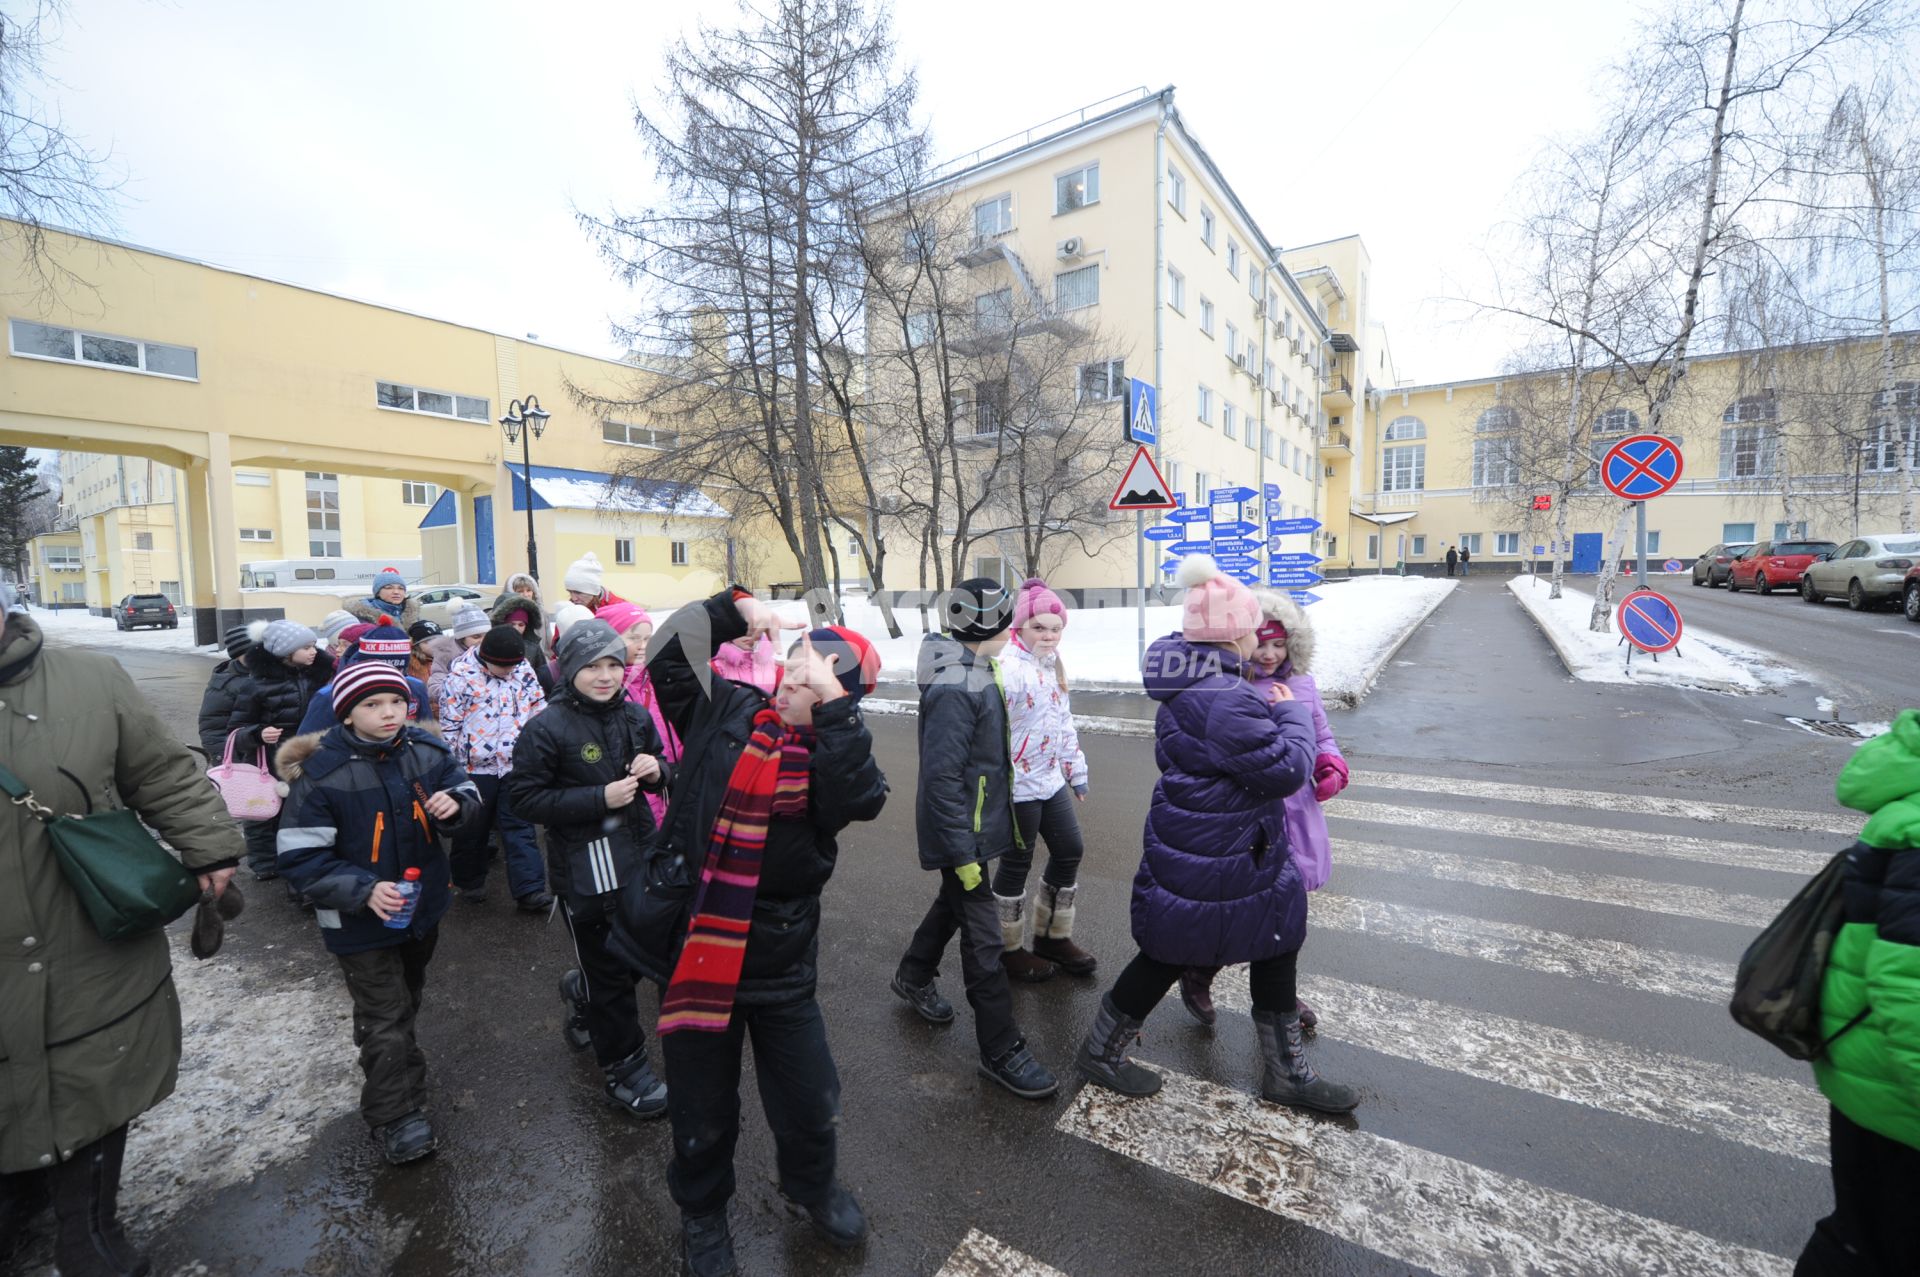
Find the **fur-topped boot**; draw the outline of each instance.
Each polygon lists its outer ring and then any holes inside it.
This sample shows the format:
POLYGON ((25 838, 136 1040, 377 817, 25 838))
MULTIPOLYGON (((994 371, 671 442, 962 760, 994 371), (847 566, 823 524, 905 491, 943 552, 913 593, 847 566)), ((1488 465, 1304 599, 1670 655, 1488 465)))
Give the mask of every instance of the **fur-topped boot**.
POLYGON ((1085 976, 1093 974, 1097 967, 1097 959, 1072 941, 1077 885, 1055 887, 1042 881, 1034 906, 1034 928, 1033 951, 1036 956, 1049 961, 1071 974, 1085 976))
POLYGON ((1001 896, 996 893, 995 898, 1002 926, 1004 947, 1001 962, 1011 980, 1035 983, 1049 979, 1057 972, 1054 965, 1024 948, 1026 896, 1001 896))

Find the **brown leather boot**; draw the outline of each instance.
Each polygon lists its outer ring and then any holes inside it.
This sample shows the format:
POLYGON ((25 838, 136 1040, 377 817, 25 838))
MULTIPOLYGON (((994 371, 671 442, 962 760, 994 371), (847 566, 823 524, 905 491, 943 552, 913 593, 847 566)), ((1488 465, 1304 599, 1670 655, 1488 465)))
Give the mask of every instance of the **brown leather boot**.
POLYGON ((1182 1002, 1190 1014, 1201 1024, 1210 1027, 1216 1023, 1217 1014, 1210 993, 1211 982, 1219 968, 1198 968, 1190 967, 1183 970, 1179 980, 1179 986, 1182 1002))
POLYGON ((1033 983, 1043 982, 1053 977, 1058 969, 1054 964, 1025 949, 1003 950, 1001 957, 1003 966, 1011 980, 1033 983))
POLYGON ((1093 974, 1098 965, 1096 957, 1072 941, 1077 885, 1057 888, 1042 882, 1034 906, 1033 952, 1074 975, 1085 976, 1093 974))

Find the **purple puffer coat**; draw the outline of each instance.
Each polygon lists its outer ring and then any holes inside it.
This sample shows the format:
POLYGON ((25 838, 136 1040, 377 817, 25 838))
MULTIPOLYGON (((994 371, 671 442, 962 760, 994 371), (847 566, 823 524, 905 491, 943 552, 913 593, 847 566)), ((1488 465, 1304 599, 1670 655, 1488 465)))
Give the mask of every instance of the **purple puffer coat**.
POLYGON ((1306 897, 1298 870, 1288 852, 1284 798, 1309 782, 1316 744, 1308 708, 1293 701, 1270 705, 1246 682, 1238 655, 1173 634, 1153 642, 1147 654, 1142 677, 1148 694, 1161 704, 1156 717, 1156 757, 1161 773, 1150 806, 1131 903, 1132 933, 1144 954, 1161 962, 1191 966, 1218 966, 1278 956, 1301 946, 1306 924, 1306 897))
MULTIPOLYGON (((1310 781, 1285 799, 1290 854, 1300 871, 1305 889, 1311 893, 1323 887, 1330 877, 1330 835, 1326 818, 1310 781)), ((1329 755, 1345 762, 1331 729, 1315 679, 1309 674, 1292 672, 1291 661, 1281 665, 1277 679, 1254 678, 1250 684, 1263 698, 1272 682, 1284 681, 1298 703, 1309 708, 1316 739, 1314 763, 1329 755)))

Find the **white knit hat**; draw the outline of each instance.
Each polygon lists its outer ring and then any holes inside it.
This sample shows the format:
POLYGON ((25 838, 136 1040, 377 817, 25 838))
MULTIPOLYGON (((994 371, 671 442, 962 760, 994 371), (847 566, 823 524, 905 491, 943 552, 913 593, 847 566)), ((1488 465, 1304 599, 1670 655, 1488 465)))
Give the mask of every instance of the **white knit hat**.
MULTIPOLYGON (((580 621, 593 619, 593 613, 587 608, 581 605, 569 603, 561 606, 553 614, 553 638, 556 651, 559 639, 565 635, 569 629, 580 621)), ((580 588, 575 585, 569 588, 580 588)))
POLYGON ((562 584, 566 590, 597 596, 604 592, 603 575, 604 570, 595 553, 590 551, 568 567, 562 584))

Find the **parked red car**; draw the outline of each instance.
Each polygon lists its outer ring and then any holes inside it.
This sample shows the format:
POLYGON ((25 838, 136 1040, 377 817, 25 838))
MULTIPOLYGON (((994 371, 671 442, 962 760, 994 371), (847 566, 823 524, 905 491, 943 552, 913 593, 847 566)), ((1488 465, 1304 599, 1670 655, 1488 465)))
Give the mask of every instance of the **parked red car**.
POLYGON ((1728 588, 1731 593, 1749 587, 1761 594, 1769 594, 1776 587, 1796 588, 1804 571, 1817 557, 1835 549, 1837 544, 1832 541, 1760 541, 1734 561, 1729 571, 1728 588))

